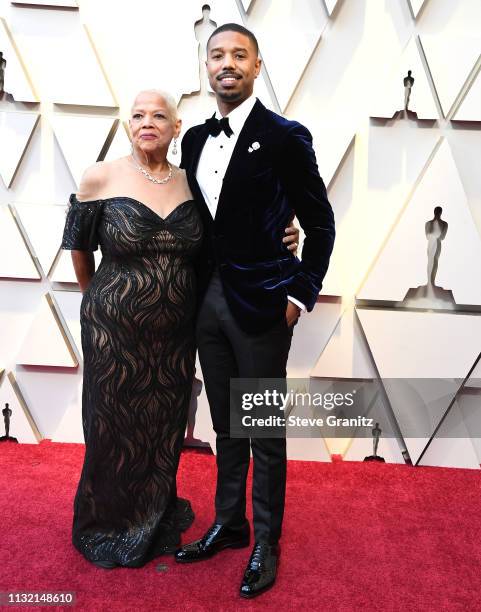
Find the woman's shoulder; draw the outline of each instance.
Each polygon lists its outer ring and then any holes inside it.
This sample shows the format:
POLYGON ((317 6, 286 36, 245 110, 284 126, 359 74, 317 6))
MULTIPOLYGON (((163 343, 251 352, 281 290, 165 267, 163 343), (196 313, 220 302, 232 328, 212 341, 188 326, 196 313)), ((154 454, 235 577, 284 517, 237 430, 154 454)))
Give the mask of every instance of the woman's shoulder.
POLYGON ((119 170, 125 163, 123 158, 110 161, 104 161, 96 163, 86 169, 82 177, 77 194, 77 199, 79 202, 99 199, 105 191, 111 179, 115 174, 116 170, 119 170))

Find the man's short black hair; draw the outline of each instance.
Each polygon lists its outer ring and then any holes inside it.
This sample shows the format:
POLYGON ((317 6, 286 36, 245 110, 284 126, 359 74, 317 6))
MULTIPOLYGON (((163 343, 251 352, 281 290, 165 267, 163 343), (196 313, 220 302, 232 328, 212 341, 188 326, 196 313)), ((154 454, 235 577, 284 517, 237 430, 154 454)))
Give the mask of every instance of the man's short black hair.
POLYGON ((259 47, 258 42, 254 34, 249 30, 243 26, 239 24, 235 23, 228 23, 220 26, 211 34, 207 42, 207 49, 209 46, 209 44, 212 38, 218 34, 224 32, 229 32, 227 31, 236 32, 242 34, 250 39, 254 46, 256 54, 260 53, 259 52, 259 47))

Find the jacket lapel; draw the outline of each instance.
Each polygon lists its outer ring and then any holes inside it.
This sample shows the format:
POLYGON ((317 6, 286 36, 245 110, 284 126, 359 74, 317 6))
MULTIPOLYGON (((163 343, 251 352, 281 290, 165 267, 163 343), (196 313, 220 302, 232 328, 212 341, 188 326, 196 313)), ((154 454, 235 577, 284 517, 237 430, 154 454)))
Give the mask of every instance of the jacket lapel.
POLYGON ((193 144, 192 149, 189 166, 189 170, 191 175, 195 177, 196 172, 202 150, 209 135, 209 133, 206 125, 205 124, 200 127, 199 133, 195 139, 193 144))
POLYGON ((204 199, 196 178, 196 173, 201 153, 209 134, 206 126, 202 125, 193 143, 190 157, 188 161, 187 170, 187 176, 190 188, 198 202, 202 210, 204 220, 206 221, 212 220, 211 214, 204 199))

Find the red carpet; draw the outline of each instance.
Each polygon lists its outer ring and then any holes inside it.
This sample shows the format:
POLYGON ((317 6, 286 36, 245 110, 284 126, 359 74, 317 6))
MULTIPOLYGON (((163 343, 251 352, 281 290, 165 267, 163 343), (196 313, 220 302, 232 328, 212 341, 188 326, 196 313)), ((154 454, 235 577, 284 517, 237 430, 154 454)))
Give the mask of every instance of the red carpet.
MULTIPOLYGON (((186 566, 175 565, 171 557, 163 557, 140 569, 101 570, 90 565, 70 545, 72 502, 83 457, 83 446, 44 442, 38 446, 2 444, 0 448, 0 539, 0 590, 76 591, 76 610, 146 611, 151 610, 240 610, 260 609, 349 611, 480 610, 481 587, 481 473, 467 470, 336 462, 332 464, 295 462, 289 464, 287 502, 281 561, 276 587, 253 601, 241 600, 236 593, 250 549, 224 552, 207 562, 186 566)), ((190 540, 200 535, 211 523, 215 472, 215 457, 189 450, 183 454, 179 477, 179 493, 191 500, 198 519, 185 537, 190 540)))

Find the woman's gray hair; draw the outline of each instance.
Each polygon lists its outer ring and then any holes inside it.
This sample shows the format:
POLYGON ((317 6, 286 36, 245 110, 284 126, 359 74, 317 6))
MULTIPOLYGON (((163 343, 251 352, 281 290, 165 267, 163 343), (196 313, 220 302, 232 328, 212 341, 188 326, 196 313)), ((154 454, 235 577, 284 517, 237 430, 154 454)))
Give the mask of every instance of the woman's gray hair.
POLYGON ((136 96, 134 102, 142 94, 147 93, 156 94, 164 100, 166 104, 168 113, 170 117, 174 122, 178 119, 177 104, 175 99, 173 95, 166 91, 159 89, 148 89, 140 91, 136 96))

